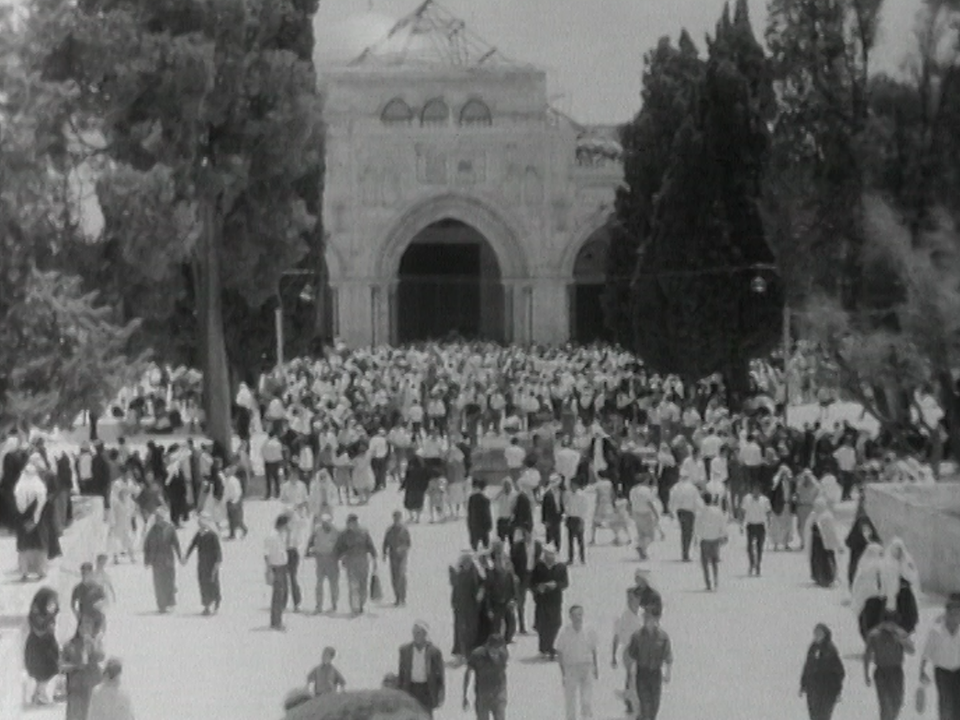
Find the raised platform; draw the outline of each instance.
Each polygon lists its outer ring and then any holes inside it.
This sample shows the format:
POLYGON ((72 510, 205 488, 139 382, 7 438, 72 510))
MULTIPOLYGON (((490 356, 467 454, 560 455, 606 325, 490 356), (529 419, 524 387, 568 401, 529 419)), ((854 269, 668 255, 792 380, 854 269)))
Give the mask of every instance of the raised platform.
POLYGON ((933 485, 870 484, 866 489, 866 509, 885 543, 895 536, 902 537, 917 564, 924 592, 943 594, 960 591, 960 482, 943 482, 933 485))

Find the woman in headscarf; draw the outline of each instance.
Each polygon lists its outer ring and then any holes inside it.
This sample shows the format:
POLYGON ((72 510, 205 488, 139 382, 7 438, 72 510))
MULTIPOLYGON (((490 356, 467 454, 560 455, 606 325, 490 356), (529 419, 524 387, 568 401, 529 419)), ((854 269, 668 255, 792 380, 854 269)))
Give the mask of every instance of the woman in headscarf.
POLYGON ((820 497, 816 501, 812 512, 804 529, 805 545, 808 549, 811 574, 812 579, 821 587, 830 587, 836 579, 836 554, 842 550, 835 519, 824 498, 820 497))
POLYGON ((788 550, 793 537, 793 524, 794 520, 791 506, 793 495, 793 480, 791 471, 786 464, 781 464, 773 477, 771 490, 768 495, 771 505, 772 513, 769 524, 770 538, 774 551, 782 549, 788 550))
POLYGON ((850 552, 848 567, 848 585, 852 588, 854 579, 857 573, 858 565, 865 550, 870 543, 880 543, 879 534, 869 517, 864 513, 860 513, 855 519, 847 536, 845 543, 850 552))
POLYGON ((57 594, 52 588, 44 587, 36 593, 31 603, 28 618, 29 631, 24 650, 24 666, 28 675, 36 684, 31 700, 33 704, 44 705, 52 702, 50 684, 60 672, 59 665, 60 650, 56 637, 56 622, 59 611, 59 603, 57 594))
POLYGON ((219 534, 212 519, 208 514, 202 513, 199 517, 199 527, 190 544, 181 563, 186 564, 194 550, 197 549, 197 574, 203 611, 203 615, 209 615, 218 611, 222 600, 219 575, 219 569, 222 562, 222 550, 219 534))
POLYGON ((919 617, 917 596, 920 591, 919 573, 915 562, 901 538, 895 537, 890 542, 884 554, 883 585, 886 592, 886 608, 896 611, 898 624, 908 633, 913 633, 918 623, 919 617))
POLYGON ((102 676, 100 665, 104 658, 102 647, 102 636, 94 633, 94 618, 85 614, 80 619, 76 634, 64 647, 61 658, 61 669, 66 677, 66 709, 65 720, 87 720, 92 691, 100 681, 102 676))
POLYGON ((133 526, 136 507, 135 497, 139 492, 139 487, 125 472, 112 482, 110 506, 108 513, 108 546, 112 551, 114 563, 118 562, 119 555, 124 554, 130 562, 134 562, 136 545, 133 526))
POLYGON ((808 469, 804 469, 799 475, 795 484, 797 527, 801 534, 801 551, 804 547, 805 539, 802 532, 806 525, 809 517, 813 510, 813 505, 816 498, 821 492, 820 486, 814 474, 808 469))
POLYGON ((14 495, 19 518, 17 529, 16 545, 21 580, 27 581, 30 575, 36 575, 41 579, 46 577, 49 545, 51 533, 49 523, 52 518, 50 512, 44 513, 48 498, 48 489, 40 474, 40 465, 35 455, 26 464, 14 489, 14 495))
POLYGON ((819 623, 814 628, 813 641, 809 647, 800 682, 800 696, 806 696, 807 706, 810 720, 830 720, 842 690, 845 673, 842 661, 832 639, 831 631, 825 624, 819 623))
POLYGON ((882 621, 882 617, 887 601, 887 595, 883 573, 884 560, 882 546, 877 543, 870 543, 864 551, 851 587, 851 608, 857 618, 861 636, 865 639, 868 633, 882 621))
POLYGON ((831 510, 837 506, 842 500, 843 491, 836 477, 830 473, 823 475, 820 481, 821 492, 819 497, 824 498, 831 510))

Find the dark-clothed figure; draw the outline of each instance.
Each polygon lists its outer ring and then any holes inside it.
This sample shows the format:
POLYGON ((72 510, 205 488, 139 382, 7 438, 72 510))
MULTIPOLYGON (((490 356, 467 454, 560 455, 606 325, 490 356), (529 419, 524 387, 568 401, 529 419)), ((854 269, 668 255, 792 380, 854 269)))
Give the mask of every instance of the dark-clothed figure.
POLYGON ((663 682, 670 683, 673 659, 671 642, 668 635, 660 626, 660 615, 659 608, 651 608, 644 610, 643 627, 632 636, 626 652, 635 669, 635 687, 639 708, 638 720, 656 720, 660 708, 663 682))
POLYGON ((100 681, 102 676, 100 664, 104 659, 101 637, 94 633, 91 619, 85 616, 81 621, 76 634, 64 647, 61 658, 61 669, 66 679, 66 692, 67 698, 65 720, 87 720, 90 702, 93 690, 100 681))
POLYGON ((897 720, 903 707, 904 699, 904 673, 903 668, 904 654, 914 654, 915 648, 908 634, 897 623, 897 611, 886 611, 882 622, 869 633, 866 639, 866 649, 863 660, 866 685, 870 688, 871 682, 870 668, 875 665, 873 676, 880 708, 880 720, 897 720))
POLYGON ((800 681, 800 695, 805 696, 810 720, 831 720, 835 706, 841 693, 845 675, 845 671, 837 649, 833 643, 829 628, 823 624, 818 624, 814 630, 814 639, 808 650, 800 681))
POLYGON ((457 566, 449 568, 449 574, 452 591, 451 596, 454 624, 453 656, 465 659, 478 645, 480 610, 483 594, 483 579, 470 554, 465 552, 460 558, 457 566))
POLYGON ((443 705, 445 694, 445 672, 442 654, 438 648, 428 641, 428 626, 423 622, 416 622, 413 629, 413 642, 401 646, 399 654, 398 687, 419 702, 432 718, 435 710, 443 705))
POLYGON ((332 516, 326 512, 321 515, 308 545, 307 555, 314 557, 316 565, 316 614, 323 613, 324 585, 325 581, 329 583, 332 612, 336 612, 339 596, 339 561, 336 554, 336 547, 340 532, 333 524, 332 516))
POLYGON ((349 599, 352 614, 356 616, 363 613, 368 594, 370 571, 376 572, 377 550, 368 531, 360 526, 358 518, 354 513, 347 517, 347 524, 337 541, 335 551, 347 574, 349 599))
POLYGON ((852 587, 859 562, 868 545, 881 542, 878 532, 872 522, 866 514, 860 514, 855 520, 845 540, 845 544, 849 551, 848 573, 848 587, 852 587))
POLYGON ((183 565, 187 562, 195 548, 197 552, 197 574, 204 616, 218 611, 222 600, 219 573, 220 566, 222 562, 222 549, 219 536, 209 515, 201 514, 199 519, 200 527, 190 543, 183 560, 183 565))
POLYGON ((81 565, 81 582, 74 587, 71 596, 71 607, 77 620, 78 625, 85 618, 90 618, 94 634, 100 634, 104 631, 105 619, 103 609, 107 599, 105 588, 95 579, 93 564, 86 562, 81 565))
POLYGON ((485 643, 488 636, 494 633, 504 635, 507 644, 511 641, 515 630, 516 621, 514 612, 517 592, 517 582, 506 555, 505 549, 501 541, 496 541, 491 551, 492 564, 488 567, 484 583, 483 622, 481 622, 480 642, 485 643))
POLYGON ((59 664, 60 651, 56 636, 56 623, 59 610, 59 604, 57 594, 53 589, 45 587, 40 589, 35 595, 31 603, 28 617, 29 631, 24 649, 24 667, 28 675, 36 684, 31 703, 44 705, 53 701, 49 688, 50 682, 60 673, 59 664))
POLYGON ((538 634, 538 646, 540 654, 556 658, 554 643, 563 621, 563 593, 569 585, 567 569, 564 564, 557 562, 555 549, 547 545, 543 550, 543 556, 533 569, 530 580, 535 602, 535 628, 538 634))
POLYGON ((542 544, 523 530, 517 530, 510 551, 510 559, 516 579, 516 611, 518 630, 521 635, 526 634, 526 616, 525 611, 526 601, 530 588, 530 580, 533 569, 542 556, 542 544))
POLYGON ((492 527, 491 502, 484 492, 484 483, 478 480, 473 482, 473 491, 468 499, 467 508, 467 522, 471 548, 475 553, 481 544, 485 549, 489 549, 489 538, 492 527))
POLYGON ((469 710, 468 691, 471 677, 475 677, 475 708, 477 720, 505 720, 507 700, 507 684, 506 669, 509 658, 509 653, 503 637, 495 633, 487 639, 485 644, 471 653, 467 661, 467 667, 464 675, 463 692, 463 710, 469 710))
POLYGON ((545 528, 545 542, 554 545, 558 548, 562 547, 561 534, 561 528, 563 521, 564 511, 561 488, 562 481, 559 477, 551 478, 549 488, 543 498, 541 505, 541 519, 545 528))
POLYGON ((396 510, 393 514, 393 523, 385 533, 382 549, 383 559, 389 562, 391 582, 395 598, 395 606, 402 606, 406 604, 407 588, 407 570, 408 556, 411 545, 411 538, 409 530, 404 526, 402 513, 396 510))
POLYGON ((155 596, 159 612, 164 613, 176 605, 176 562, 182 559, 181 547, 174 526, 170 521, 169 514, 164 506, 157 510, 155 521, 144 539, 144 564, 152 569, 155 596))

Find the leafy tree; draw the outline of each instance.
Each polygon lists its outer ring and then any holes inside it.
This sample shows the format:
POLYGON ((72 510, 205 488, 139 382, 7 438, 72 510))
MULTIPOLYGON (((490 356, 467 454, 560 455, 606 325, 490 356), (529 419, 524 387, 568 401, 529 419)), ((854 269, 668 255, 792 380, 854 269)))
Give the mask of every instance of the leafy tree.
POLYGON ((274 297, 282 271, 297 264, 308 253, 305 239, 316 228, 315 203, 302 196, 318 187, 322 137, 316 79, 307 48, 313 41, 308 14, 316 2, 244 0, 85 0, 76 4, 63 0, 33 0, 29 35, 37 48, 31 59, 47 78, 75 91, 58 116, 77 138, 96 133, 110 164, 98 180, 97 195, 106 219, 106 241, 115 243, 119 270, 130 271, 132 283, 155 289, 149 296, 166 295, 165 313, 146 313, 170 318, 178 303, 191 302, 204 385, 204 403, 210 436, 229 447, 231 391, 224 322, 224 293, 237 293, 254 309, 274 297))
POLYGON ((99 411, 140 366, 139 360, 127 356, 137 323, 120 324, 112 308, 99 302, 95 294, 84 292, 69 262, 69 249, 83 241, 74 220, 75 210, 67 173, 52 160, 49 150, 60 142, 46 119, 62 100, 58 88, 46 85, 21 62, 23 47, 17 18, 9 8, 0 18, 0 117, 3 126, 0 135, 0 399, 0 428, 70 426, 82 410, 99 411))
POLYGON ((770 349, 779 339, 780 292, 778 283, 767 274, 767 292, 757 293, 752 282, 758 271, 753 266, 773 264, 773 256, 767 245, 758 206, 768 144, 766 120, 772 113, 773 96, 765 57, 752 32, 745 4, 740 2, 732 20, 726 7, 709 44, 709 54, 685 116, 679 121, 660 186, 654 196, 649 233, 635 277, 636 349, 653 369, 695 379, 722 371, 732 403, 742 400, 749 389, 749 359, 770 349))
POLYGON ((696 99, 698 84, 703 72, 703 63, 696 47, 687 32, 683 31, 675 48, 668 37, 661 38, 656 48, 645 55, 641 109, 634 118, 621 129, 621 143, 623 147, 624 186, 617 191, 615 210, 616 220, 612 233, 608 261, 608 283, 604 298, 606 321, 617 341, 627 346, 633 345, 635 307, 631 290, 631 279, 637 265, 639 252, 649 238, 653 219, 653 206, 672 158, 674 137, 696 99))

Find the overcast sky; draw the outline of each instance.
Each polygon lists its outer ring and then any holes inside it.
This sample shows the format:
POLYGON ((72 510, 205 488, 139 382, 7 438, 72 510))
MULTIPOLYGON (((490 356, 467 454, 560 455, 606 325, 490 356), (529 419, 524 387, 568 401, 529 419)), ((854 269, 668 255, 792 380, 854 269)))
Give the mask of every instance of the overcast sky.
MULTIPOLYGON (((536 64, 548 72, 551 94, 564 96, 553 100, 555 105, 585 123, 615 123, 625 121, 638 109, 642 57, 664 34, 676 38, 681 28, 686 27, 702 49, 704 33, 712 31, 723 5, 723 0, 441 0, 442 6, 462 18, 472 31, 513 59, 536 64)), ((414 10, 421 0, 321 0, 316 20, 319 59, 325 62, 349 59, 388 32, 394 21, 414 10)), ((881 36, 876 55, 876 68, 896 72, 911 48, 914 19, 921 0, 885 0, 881 36)), ((758 38, 762 38, 766 17, 767 0, 750 0, 751 18, 758 38)))

